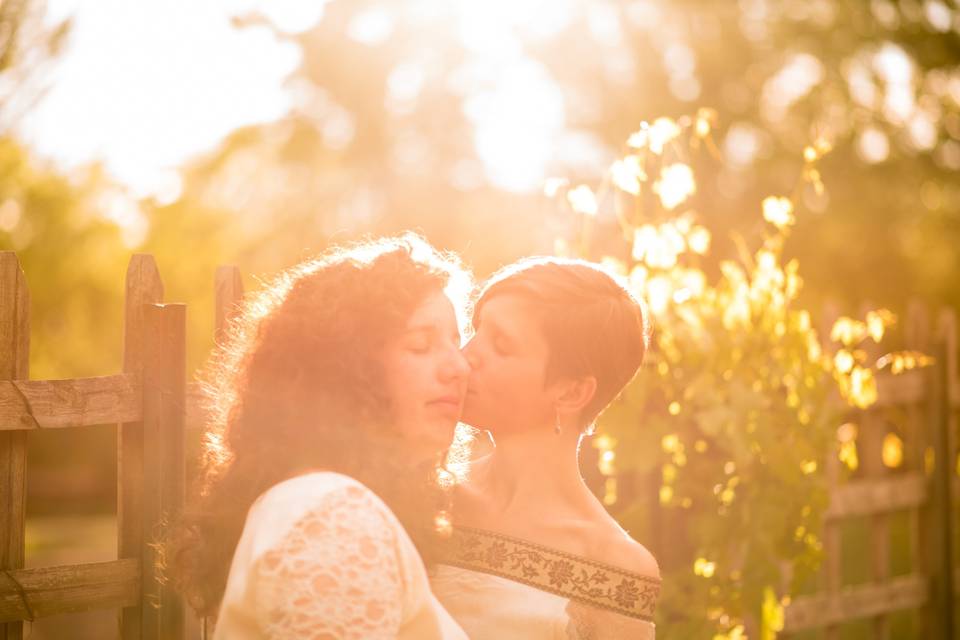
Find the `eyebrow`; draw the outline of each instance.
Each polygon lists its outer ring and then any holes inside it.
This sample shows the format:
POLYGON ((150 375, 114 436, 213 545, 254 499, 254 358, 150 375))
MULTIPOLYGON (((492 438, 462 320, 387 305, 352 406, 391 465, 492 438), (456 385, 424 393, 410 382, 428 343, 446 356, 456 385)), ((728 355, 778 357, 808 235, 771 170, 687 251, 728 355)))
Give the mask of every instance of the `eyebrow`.
POLYGON ((417 326, 408 327, 404 328, 401 333, 405 335, 415 333, 425 333, 437 331, 438 327, 435 325, 415 325, 417 326))
MULTIPOLYGON (((443 334, 446 332, 437 324, 422 324, 406 328, 401 331, 401 336, 406 337, 411 335, 426 334, 443 334)), ((461 340, 459 328, 455 328, 454 332, 450 336, 456 336, 457 341, 461 340)))
MULTIPOLYGON (((504 329, 504 328, 499 322, 489 319, 486 322, 491 331, 492 330, 496 337, 503 338, 511 342, 517 342, 517 338, 509 331, 504 329)), ((481 322, 477 322, 477 329, 481 327, 481 322)), ((483 319, 481 318, 477 320, 483 319)))

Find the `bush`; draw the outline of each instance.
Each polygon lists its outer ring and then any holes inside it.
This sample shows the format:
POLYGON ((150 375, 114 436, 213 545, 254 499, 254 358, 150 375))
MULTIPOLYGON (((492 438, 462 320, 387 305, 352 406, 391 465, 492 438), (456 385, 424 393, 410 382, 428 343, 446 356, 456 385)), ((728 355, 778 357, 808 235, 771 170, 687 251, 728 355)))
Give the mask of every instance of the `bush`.
MULTIPOLYGON (((711 235, 686 204, 697 187, 689 158, 712 145, 713 112, 705 110, 677 121, 662 117, 629 137, 626 153, 609 168, 599 189, 553 180, 546 188, 577 220, 572 239, 558 242, 558 251, 601 260, 627 279, 632 290, 648 304, 654 327, 652 347, 645 367, 603 417, 594 444, 600 451, 600 468, 607 479, 605 501, 625 527, 639 537, 651 533, 649 515, 657 510, 670 534, 670 547, 658 549, 664 578, 657 623, 664 637, 740 638, 746 625, 759 627, 762 637, 773 637, 782 624, 783 603, 815 574, 823 553, 819 535, 828 498, 822 462, 838 451, 854 462, 837 437, 845 404, 863 409, 876 401, 875 363, 868 363, 862 341, 879 341, 895 318, 887 310, 871 311, 863 321, 841 317, 831 332, 835 346, 824 351, 810 311, 798 301, 802 283, 797 260, 784 261, 783 246, 796 217, 796 196, 770 196, 761 203, 764 232, 755 249, 736 236, 737 256, 720 260, 710 255, 711 235), (594 253, 595 236, 610 208, 617 219, 622 259, 594 253), (636 494, 644 479, 657 479, 658 491, 636 494), (714 258, 716 276, 710 277, 702 264, 714 258)), ((828 142, 819 139, 805 149, 799 189, 824 190, 816 162, 830 150, 828 142)), ((922 356, 890 354, 880 362, 923 364, 922 356)))

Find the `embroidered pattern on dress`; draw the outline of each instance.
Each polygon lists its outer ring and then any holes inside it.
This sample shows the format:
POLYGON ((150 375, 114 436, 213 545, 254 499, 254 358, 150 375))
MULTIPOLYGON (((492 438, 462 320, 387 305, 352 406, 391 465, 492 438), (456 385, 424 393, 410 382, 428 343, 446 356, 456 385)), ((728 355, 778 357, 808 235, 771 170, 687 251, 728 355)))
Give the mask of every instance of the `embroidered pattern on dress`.
POLYGON ((401 624, 404 582, 396 551, 396 534, 387 509, 368 489, 359 485, 349 485, 332 491, 318 500, 318 504, 297 521, 277 544, 264 553, 255 566, 255 584, 258 615, 267 637, 286 640, 303 639, 357 640, 376 638, 395 638, 401 624))
POLYGON ((453 534, 448 541, 443 562, 450 565, 498 576, 586 604, 647 621, 652 622, 660 589, 660 581, 655 578, 626 571, 613 566, 581 558, 568 553, 551 549, 523 540, 488 531, 465 527, 455 527, 453 534))

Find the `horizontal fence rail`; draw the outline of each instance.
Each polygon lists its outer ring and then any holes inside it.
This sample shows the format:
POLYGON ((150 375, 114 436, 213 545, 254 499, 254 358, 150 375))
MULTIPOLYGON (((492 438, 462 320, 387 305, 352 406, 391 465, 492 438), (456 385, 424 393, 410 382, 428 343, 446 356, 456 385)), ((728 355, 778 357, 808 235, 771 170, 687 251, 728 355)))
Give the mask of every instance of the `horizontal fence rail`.
POLYGON ((127 374, 119 374, 110 376, 57 380, 12 380, 0 381, 0 430, 23 430, 68 428, 102 424, 138 421, 142 418, 142 390, 138 377, 127 374))
POLYGON ((837 595, 822 595, 793 598, 785 613, 785 630, 796 632, 855 621, 900 610, 919 608, 927 604, 929 597, 929 582, 925 576, 909 575, 891 579, 883 584, 868 584, 842 588, 837 595))
POLYGON ((926 503, 928 497, 927 478, 922 472, 912 472, 898 476, 876 480, 852 481, 833 490, 825 517, 829 519, 844 519, 857 516, 865 516, 919 507, 926 503))
POLYGON ((17 570, 0 576, 0 622, 31 620, 65 613, 133 606, 140 601, 140 563, 135 560, 117 560, 108 562, 17 570))

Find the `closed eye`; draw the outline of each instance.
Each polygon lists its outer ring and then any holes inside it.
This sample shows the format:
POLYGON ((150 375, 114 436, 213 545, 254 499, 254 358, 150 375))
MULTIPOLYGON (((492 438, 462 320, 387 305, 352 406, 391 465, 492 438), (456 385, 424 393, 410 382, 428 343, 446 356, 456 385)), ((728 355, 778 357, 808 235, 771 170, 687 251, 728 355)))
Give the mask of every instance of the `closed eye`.
POLYGON ((424 354, 428 352, 432 345, 432 338, 430 332, 425 330, 415 330, 409 332, 405 338, 403 345, 405 349, 413 353, 424 354))
POLYGON ((420 354, 427 354, 430 350, 430 345, 428 341, 419 341, 412 344, 407 344, 407 350, 413 353, 420 354))

